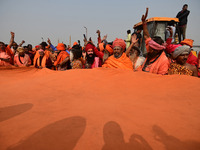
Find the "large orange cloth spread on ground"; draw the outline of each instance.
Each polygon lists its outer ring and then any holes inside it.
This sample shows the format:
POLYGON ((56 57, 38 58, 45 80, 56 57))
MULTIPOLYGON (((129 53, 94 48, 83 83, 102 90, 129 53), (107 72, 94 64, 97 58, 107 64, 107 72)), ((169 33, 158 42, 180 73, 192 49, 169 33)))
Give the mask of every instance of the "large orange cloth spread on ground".
POLYGON ((102 67, 105 68, 117 68, 122 69, 133 70, 133 66, 131 61, 130 58, 127 57, 125 53, 123 53, 121 57, 117 59, 117 58, 114 57, 114 55, 111 56, 107 59, 102 67))
POLYGON ((135 72, 127 70, 98 68, 96 69, 78 69, 63 71, 55 71, 46 69, 38 69, 29 67, 23 68, 14 68, 10 70, 0 69, 0 96, 0 150, 85 150, 181 150, 200 150, 200 103, 199 99, 200 83, 200 79, 194 77, 182 75, 169 75, 164 76, 142 72, 135 72))

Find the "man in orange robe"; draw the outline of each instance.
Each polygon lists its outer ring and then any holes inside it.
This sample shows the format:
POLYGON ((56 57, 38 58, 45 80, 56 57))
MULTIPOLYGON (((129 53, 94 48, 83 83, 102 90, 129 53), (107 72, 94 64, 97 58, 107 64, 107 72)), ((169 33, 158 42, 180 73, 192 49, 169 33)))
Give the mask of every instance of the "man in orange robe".
POLYGON ((58 43, 57 48, 56 46, 57 50, 61 51, 57 57, 57 59, 54 63, 54 66, 56 66, 56 69, 59 70, 66 70, 67 69, 67 65, 66 64, 64 65, 60 65, 65 59, 65 58, 69 57, 69 54, 64 50, 66 50, 65 47, 63 43, 58 43))
POLYGON ((114 42, 113 43, 113 55, 111 56, 107 59, 102 67, 107 68, 116 68, 129 70, 133 70, 132 62, 131 61, 124 52, 126 45, 124 41, 125 40, 119 39, 116 38, 114 42))
POLYGON ((147 8, 145 16, 144 15, 142 16, 143 28, 143 32, 146 45, 147 53, 147 57, 145 61, 142 66, 137 69, 140 70, 147 72, 164 75, 168 73, 169 63, 169 61, 164 51, 164 50, 166 47, 164 46, 164 42, 161 38, 161 37, 156 36, 151 39, 151 38, 148 31, 147 27, 146 18, 148 14, 148 8, 147 8))
POLYGON ((7 46, 2 42, 0 42, 0 66, 11 66, 9 65, 13 64, 13 60, 14 54, 12 50, 11 49, 12 43, 13 45, 15 33, 13 32, 11 32, 11 37, 9 45, 7 46))

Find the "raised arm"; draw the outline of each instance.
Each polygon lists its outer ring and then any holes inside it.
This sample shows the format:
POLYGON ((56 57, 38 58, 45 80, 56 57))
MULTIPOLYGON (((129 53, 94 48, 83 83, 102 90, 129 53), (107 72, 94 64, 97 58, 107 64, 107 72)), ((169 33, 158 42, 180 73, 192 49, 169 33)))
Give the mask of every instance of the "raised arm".
POLYGON ((18 46, 18 47, 22 47, 22 46, 25 42, 23 39, 22 41, 18 46))
POLYGON ((137 44, 138 38, 137 40, 137 35, 135 34, 133 34, 131 38, 131 43, 127 50, 126 51, 125 53, 128 57, 129 55, 129 54, 132 48, 135 44, 136 42, 137 44))
POLYGON ((8 46, 11 47, 14 41, 15 33, 14 32, 10 32, 11 36, 10 42, 8 46))
POLYGON ((144 16, 143 14, 141 19, 143 24, 143 32, 144 38, 145 40, 149 38, 150 36, 147 28, 147 24, 146 19, 148 15, 148 8, 146 8, 146 12, 144 16))
POLYGON ((57 48, 51 44, 51 42, 49 38, 48 38, 47 42, 48 42, 53 51, 57 51, 57 48))

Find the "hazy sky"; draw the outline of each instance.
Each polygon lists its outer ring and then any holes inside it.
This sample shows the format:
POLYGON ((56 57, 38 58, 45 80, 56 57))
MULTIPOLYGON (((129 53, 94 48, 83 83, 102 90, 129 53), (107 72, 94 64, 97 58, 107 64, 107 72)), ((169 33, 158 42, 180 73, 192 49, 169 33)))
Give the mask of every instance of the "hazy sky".
POLYGON ((200 21, 199 17, 200 13, 200 0, 124 0, 55 0, 0 0, 0 16, 1 20, 0 27, 0 40, 8 44, 10 37, 10 31, 16 32, 15 41, 18 43, 25 39, 26 43, 24 45, 31 43, 35 46, 42 41, 42 36, 45 41, 49 37, 55 46, 59 40, 67 44, 69 43, 69 37, 71 34, 72 42, 79 40, 83 41, 83 35, 85 32, 84 26, 88 27, 88 36, 92 38, 96 43, 97 36, 96 31, 97 29, 101 30, 102 36, 108 33, 108 41, 113 41, 116 37, 126 39, 126 30, 131 29, 133 32, 133 25, 141 21, 141 15, 145 13, 146 7, 149 7, 149 14, 148 18, 155 17, 175 17, 182 8, 183 4, 187 3, 190 14, 188 18, 187 34, 187 38, 190 38, 194 40, 194 44, 200 45, 200 33, 199 29, 200 21))

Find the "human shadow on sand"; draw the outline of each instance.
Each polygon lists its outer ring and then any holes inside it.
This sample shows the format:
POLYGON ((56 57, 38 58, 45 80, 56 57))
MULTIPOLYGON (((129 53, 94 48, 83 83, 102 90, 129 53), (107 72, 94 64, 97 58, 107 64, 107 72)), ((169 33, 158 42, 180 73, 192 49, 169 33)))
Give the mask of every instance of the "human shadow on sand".
POLYGON ((103 136, 105 144, 104 145, 102 149, 103 150, 152 150, 151 146, 148 143, 141 135, 136 134, 132 134, 130 138, 128 143, 125 143, 124 138, 124 137, 123 133, 119 124, 113 121, 110 121, 104 125, 103 132, 103 136))
POLYGON ((6 107, 0 108, 0 122, 4 121, 16 116, 21 114, 29 110, 33 107, 33 104, 29 103, 23 103, 25 104, 20 104, 6 107))
POLYGON ((82 117, 78 116, 73 116, 75 117, 66 118, 59 121, 57 121, 42 128, 32 135, 26 139, 20 142, 16 145, 8 148, 7 150, 72 150, 76 145, 78 141, 83 134, 86 127, 86 119, 82 117))
POLYGON ((200 150, 200 142, 192 140, 190 140, 182 141, 175 137, 166 133, 165 131, 158 126, 156 125, 153 126, 153 131, 155 134, 155 139, 160 142, 165 146, 166 150, 200 150))

